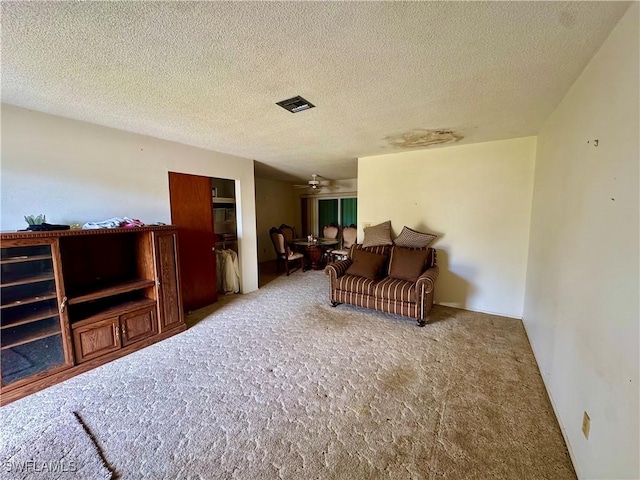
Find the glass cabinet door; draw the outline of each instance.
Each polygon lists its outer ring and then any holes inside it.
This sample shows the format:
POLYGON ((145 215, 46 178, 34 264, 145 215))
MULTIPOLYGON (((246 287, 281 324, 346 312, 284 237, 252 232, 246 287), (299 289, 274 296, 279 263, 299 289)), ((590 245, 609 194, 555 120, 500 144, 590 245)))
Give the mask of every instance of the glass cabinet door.
POLYGON ((1 276, 0 281, 0 343, 1 383, 3 387, 26 378, 55 369, 66 364, 59 305, 54 272, 54 261, 51 244, 24 245, 8 246, 4 244, 0 251, 1 276))

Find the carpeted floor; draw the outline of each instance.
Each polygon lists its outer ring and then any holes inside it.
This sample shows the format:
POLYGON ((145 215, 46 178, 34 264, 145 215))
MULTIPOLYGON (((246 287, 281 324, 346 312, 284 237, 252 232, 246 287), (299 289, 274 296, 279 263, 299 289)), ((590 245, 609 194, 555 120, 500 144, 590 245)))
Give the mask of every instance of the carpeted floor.
POLYGON ((517 320, 435 306, 431 324, 419 329, 412 320, 343 305, 333 309, 329 304, 328 280, 323 272, 297 272, 288 277, 278 277, 253 294, 223 298, 215 306, 193 314, 188 331, 2 408, 2 436, 14 443, 26 440, 43 425, 77 410, 93 435, 109 466, 123 479, 233 479, 280 478, 295 479, 430 479, 434 478, 575 479, 575 475, 521 322, 517 320))
POLYGON ((100 452, 93 441, 90 434, 85 429, 80 418, 70 412, 50 418, 50 421, 30 428, 22 434, 7 436, 3 424, 0 447, 0 477, 5 480, 24 480, 34 478, 42 480, 54 479, 59 480, 87 479, 108 480, 113 478, 113 474, 103 460, 100 452))

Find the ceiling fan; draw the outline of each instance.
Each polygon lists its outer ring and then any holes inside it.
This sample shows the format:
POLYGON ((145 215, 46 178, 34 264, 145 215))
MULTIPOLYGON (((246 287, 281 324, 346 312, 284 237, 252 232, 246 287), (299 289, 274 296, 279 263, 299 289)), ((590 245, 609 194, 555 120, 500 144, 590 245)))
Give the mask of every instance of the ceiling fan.
POLYGON ((327 186, 322 184, 322 182, 317 178, 324 178, 316 174, 312 174, 310 180, 304 185, 294 185, 295 188, 305 188, 309 189, 310 193, 318 193, 323 188, 327 186))

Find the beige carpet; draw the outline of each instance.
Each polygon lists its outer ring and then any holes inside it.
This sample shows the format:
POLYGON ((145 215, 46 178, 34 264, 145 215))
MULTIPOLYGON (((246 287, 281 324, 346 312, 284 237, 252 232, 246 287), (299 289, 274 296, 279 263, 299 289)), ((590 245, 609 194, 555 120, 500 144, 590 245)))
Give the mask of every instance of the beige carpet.
POLYGON ((23 480, 35 478, 42 480, 65 480, 84 479, 107 480, 112 479, 113 475, 103 460, 98 449, 76 416, 69 412, 49 420, 39 428, 32 428, 19 434, 8 435, 9 431, 3 427, 0 433, 0 477, 4 480, 23 480))
POLYGON ((328 280, 322 272, 297 272, 288 277, 280 277, 253 294, 223 298, 216 306, 189 319, 196 324, 182 334, 2 408, 3 432, 18 442, 52 418, 77 410, 95 437, 108 463, 120 478, 287 479, 430 479, 435 478, 574 479, 575 475, 521 322, 516 320, 435 306, 432 323, 421 329, 411 320, 343 305, 333 309, 329 304, 328 280))

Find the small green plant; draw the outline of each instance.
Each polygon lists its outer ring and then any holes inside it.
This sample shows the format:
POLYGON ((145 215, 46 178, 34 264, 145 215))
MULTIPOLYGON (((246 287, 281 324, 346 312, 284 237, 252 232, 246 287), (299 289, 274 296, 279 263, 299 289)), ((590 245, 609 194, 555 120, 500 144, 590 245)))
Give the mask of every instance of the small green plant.
POLYGON ((24 217, 24 218, 28 225, 40 225, 45 222, 46 218, 44 214, 40 214, 36 216, 30 215, 24 217))

